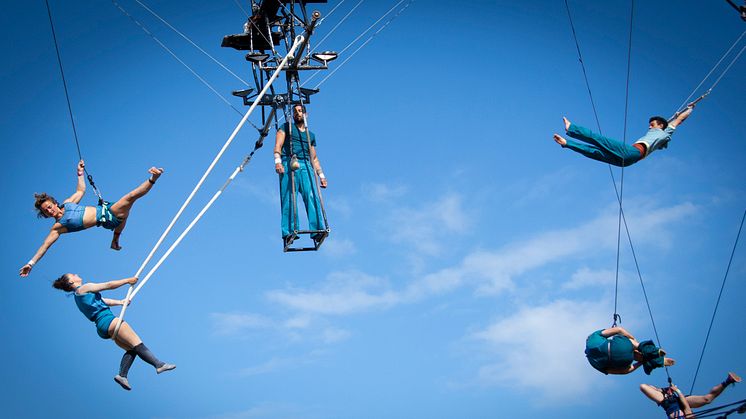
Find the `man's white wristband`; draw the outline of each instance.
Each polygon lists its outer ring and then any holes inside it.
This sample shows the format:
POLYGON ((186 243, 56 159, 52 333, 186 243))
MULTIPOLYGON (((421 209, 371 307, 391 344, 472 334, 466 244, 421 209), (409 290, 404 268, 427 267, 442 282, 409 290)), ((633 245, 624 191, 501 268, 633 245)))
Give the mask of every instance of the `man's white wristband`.
POLYGON ((280 158, 275 158, 274 161, 275 164, 281 164, 282 162, 280 158))
POLYGON ((32 266, 34 266, 35 262, 32 260, 34 259, 30 260, 27 263, 27 265, 32 266))
POLYGON ((318 175, 320 179, 324 179, 326 178, 323 172, 319 173, 318 175))

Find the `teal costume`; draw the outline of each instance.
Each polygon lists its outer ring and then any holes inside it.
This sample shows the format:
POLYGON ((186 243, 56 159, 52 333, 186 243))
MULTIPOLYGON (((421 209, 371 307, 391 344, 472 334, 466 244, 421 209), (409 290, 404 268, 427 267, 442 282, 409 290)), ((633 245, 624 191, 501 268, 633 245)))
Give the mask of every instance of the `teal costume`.
POLYGON ((608 369, 615 368, 623 368, 628 367, 634 361, 633 352, 633 344, 627 337, 620 335, 605 337, 601 334, 602 330, 599 330, 587 337, 585 353, 590 364, 596 369, 604 374, 608 374, 608 369))
MULTIPOLYGON (((609 369, 623 368, 627 368, 635 361, 634 356, 634 348, 632 343, 629 338, 619 334, 611 336, 607 338, 602 335, 602 330, 598 330, 587 337, 585 353, 589 362, 594 368, 607 375, 609 369)), ((646 374, 649 376, 653 369, 663 367, 664 365, 664 357, 660 352, 660 350, 650 339, 639 343, 637 350, 642 354, 642 365, 646 374)))
POLYGON ((616 166, 625 167, 633 164, 643 158, 641 151, 631 145, 603 136, 583 127, 571 124, 567 132, 568 136, 580 140, 566 139, 567 143, 561 147, 570 149, 592 159, 604 162, 616 166))
POLYGON ((669 388, 663 388, 662 391, 664 396, 664 400, 658 405, 665 410, 667 417, 675 419, 686 419, 686 416, 683 411, 680 404, 678 396, 669 388))
MULTIPOLYGON (((70 232, 76 232, 84 229, 83 220, 86 207, 72 202, 63 203, 64 213, 58 222, 70 232)), ((115 216, 110 210, 110 202, 103 202, 103 204, 96 207, 96 225, 110 230, 114 230, 121 224, 121 220, 115 216)))
POLYGON ((99 292, 93 293, 77 294, 77 288, 74 296, 75 302, 80 311, 91 321, 96 324, 97 332, 101 338, 106 339, 110 338, 108 331, 111 323, 115 317, 108 306, 103 300, 99 292))
POLYGON ((310 230, 323 230, 324 226, 320 201, 313 184, 313 168, 310 159, 309 141, 307 135, 310 134, 310 145, 316 147, 315 135, 311 131, 300 132, 294 123, 290 129, 290 123, 285 123, 280 130, 286 133, 285 140, 281 152, 282 165, 285 172, 279 176, 281 205, 281 225, 283 238, 288 237, 293 229, 298 229, 298 220, 292 218, 292 187, 289 174, 289 166, 292 156, 296 157, 301 167, 294 172, 296 190, 301 194, 306 210, 310 230), (287 135, 288 130, 292 131, 291 135, 287 135))
POLYGON ((72 202, 65 202, 63 205, 64 213, 58 222, 70 232, 76 232, 84 229, 83 222, 84 213, 86 207, 72 202))
POLYGON ((114 215, 110 210, 110 203, 105 201, 102 204, 96 207, 96 225, 104 227, 105 229, 114 230, 121 224, 121 220, 114 215))

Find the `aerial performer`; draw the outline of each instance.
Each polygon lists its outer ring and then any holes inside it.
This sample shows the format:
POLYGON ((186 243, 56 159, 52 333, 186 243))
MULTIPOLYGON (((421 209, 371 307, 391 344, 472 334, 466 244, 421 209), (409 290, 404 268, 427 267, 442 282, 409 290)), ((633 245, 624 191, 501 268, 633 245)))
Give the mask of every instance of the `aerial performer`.
POLYGON ((640 389, 646 396, 658 405, 665 410, 667 417, 671 419, 680 419, 695 418, 691 409, 701 407, 710 403, 722 393, 727 386, 740 382, 741 378, 733 372, 729 372, 725 380, 721 383, 711 388, 710 392, 705 395, 695 395, 685 396, 673 383, 670 387, 660 388, 647 384, 641 384, 640 389))
POLYGON ((666 148, 675 130, 691 113, 695 105, 691 103, 684 111, 680 113, 670 122, 660 116, 654 116, 649 119, 648 132, 631 145, 593 132, 587 128, 573 124, 567 118, 563 117, 566 133, 572 139, 567 139, 557 134, 553 135, 554 141, 564 148, 568 148, 587 157, 616 166, 624 167, 629 166, 641 160, 657 150, 666 148))
POLYGON ((43 243, 32 258, 20 270, 20 276, 25 277, 29 274, 33 267, 62 234, 83 230, 95 226, 101 226, 114 232, 110 247, 115 250, 120 250, 119 237, 125 227, 128 216, 135 201, 147 194, 164 171, 163 168, 152 167, 147 171, 151 175, 149 179, 114 203, 103 202, 97 206, 89 206, 79 205, 86 189, 84 173, 84 161, 80 160, 77 166, 77 188, 75 193, 68 198, 60 205, 55 198, 45 193, 35 194, 35 207, 38 212, 37 217, 54 218, 55 222, 43 243))
MULTIPOLYGON (((83 283, 83 279, 78 274, 66 273, 53 282, 53 287, 68 292, 73 292, 75 302, 79 310, 90 320, 95 323, 98 335, 105 340, 112 337, 119 321, 108 307, 127 304, 125 300, 114 300, 101 297, 100 291, 116 289, 126 284, 131 285, 137 283, 137 278, 133 277, 101 283, 83 283)), ((121 360, 119 373, 113 378, 124 390, 132 390, 127 377, 130 368, 136 356, 153 366, 158 374, 175 369, 176 365, 162 362, 148 349, 127 322, 123 322, 114 340, 125 352, 121 360)))
MULTIPOLYGON (((297 238, 291 229, 294 224, 292 206, 292 188, 288 169, 295 171, 295 182, 297 190, 301 194, 306 209, 309 226, 309 230, 324 230, 323 216, 320 201, 313 184, 313 175, 311 170, 315 170, 320 180, 320 188, 326 188, 328 183, 321 166, 316 151, 316 136, 305 127, 306 111, 304 105, 294 105, 293 110, 293 123, 287 122, 277 131, 274 152, 275 171, 279 174, 281 206, 281 218, 282 238, 285 243, 291 242, 297 238), (291 132, 290 140, 286 142, 288 130, 291 132), (310 136, 310 145, 307 137, 310 136)), ((316 241, 321 238, 322 233, 316 233, 310 237, 316 241)))
POLYGON ((665 351, 659 348, 650 340, 639 342, 624 328, 616 326, 615 327, 599 330, 587 337, 585 353, 589 363, 596 369, 605 374, 629 374, 642 366, 646 374, 650 374, 653 369, 661 367, 674 365, 675 361, 665 357, 665 351))

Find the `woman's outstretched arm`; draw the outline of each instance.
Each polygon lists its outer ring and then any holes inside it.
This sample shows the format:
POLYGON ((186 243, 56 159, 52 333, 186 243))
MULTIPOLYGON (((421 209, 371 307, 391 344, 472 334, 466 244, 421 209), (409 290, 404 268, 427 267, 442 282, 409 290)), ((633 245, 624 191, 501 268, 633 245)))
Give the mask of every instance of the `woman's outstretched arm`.
POLYGON ((102 283, 87 283, 83 285, 76 291, 80 294, 86 293, 97 292, 108 290, 116 289, 124 285, 129 284, 135 284, 139 278, 136 277, 130 277, 122 279, 104 282, 102 283))
POLYGON ((85 179, 85 165, 83 160, 80 160, 77 166, 77 181, 76 192, 64 201, 62 202, 72 202, 78 204, 81 200, 85 193, 86 188, 85 179))
POLYGON ((60 224, 56 223, 40 247, 32 258, 21 268, 19 273, 21 277, 26 277, 30 272, 32 268, 44 255, 49 248, 54 244, 61 234, 58 228, 62 228, 60 224))

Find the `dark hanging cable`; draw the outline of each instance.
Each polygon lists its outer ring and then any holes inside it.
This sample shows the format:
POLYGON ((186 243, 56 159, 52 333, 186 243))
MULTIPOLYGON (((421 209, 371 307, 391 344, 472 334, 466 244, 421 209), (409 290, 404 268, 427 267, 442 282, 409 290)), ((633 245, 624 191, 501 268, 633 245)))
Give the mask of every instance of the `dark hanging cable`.
POLYGON ((710 335, 718 308, 733 259, 739 240, 746 215, 746 209, 743 215, 737 235, 730 257, 722 283, 716 302, 703 346, 689 392, 691 394, 693 390, 705 351, 710 335))
MULTIPOLYGON (((660 347, 660 340, 641 273, 636 255, 636 253, 623 209, 620 190, 618 190, 614 175, 610 164, 608 165, 610 175, 620 209, 621 218, 624 225, 634 262, 645 300, 647 309, 649 314, 658 345, 660 347)), ((600 133, 602 132, 595 105, 592 93, 588 79, 577 36, 574 26, 568 2, 565 0, 565 3, 573 35, 584 76, 586 85, 596 118, 597 125, 600 133)), ((617 312, 617 306, 618 286, 615 286, 615 306, 613 320, 615 325, 622 319, 617 312)), ((669 376, 667 367, 666 372, 670 383, 671 380, 670 375, 669 376)), ((631 34, 630 39, 629 49, 631 52, 631 34)), ((625 116, 625 132, 626 130, 626 114, 625 116)))
MULTIPOLYGON (((80 160, 83 160, 82 154, 80 148, 79 141, 72 108, 62 62, 61 55, 59 48, 50 7, 48 0, 45 0, 47 10, 57 58, 62 80, 72 128, 76 145, 77 152, 80 160)), ((95 185, 92 175, 89 173, 84 165, 84 171, 87 177, 87 179, 99 199, 99 203, 103 203, 103 199, 99 191, 95 185)))

